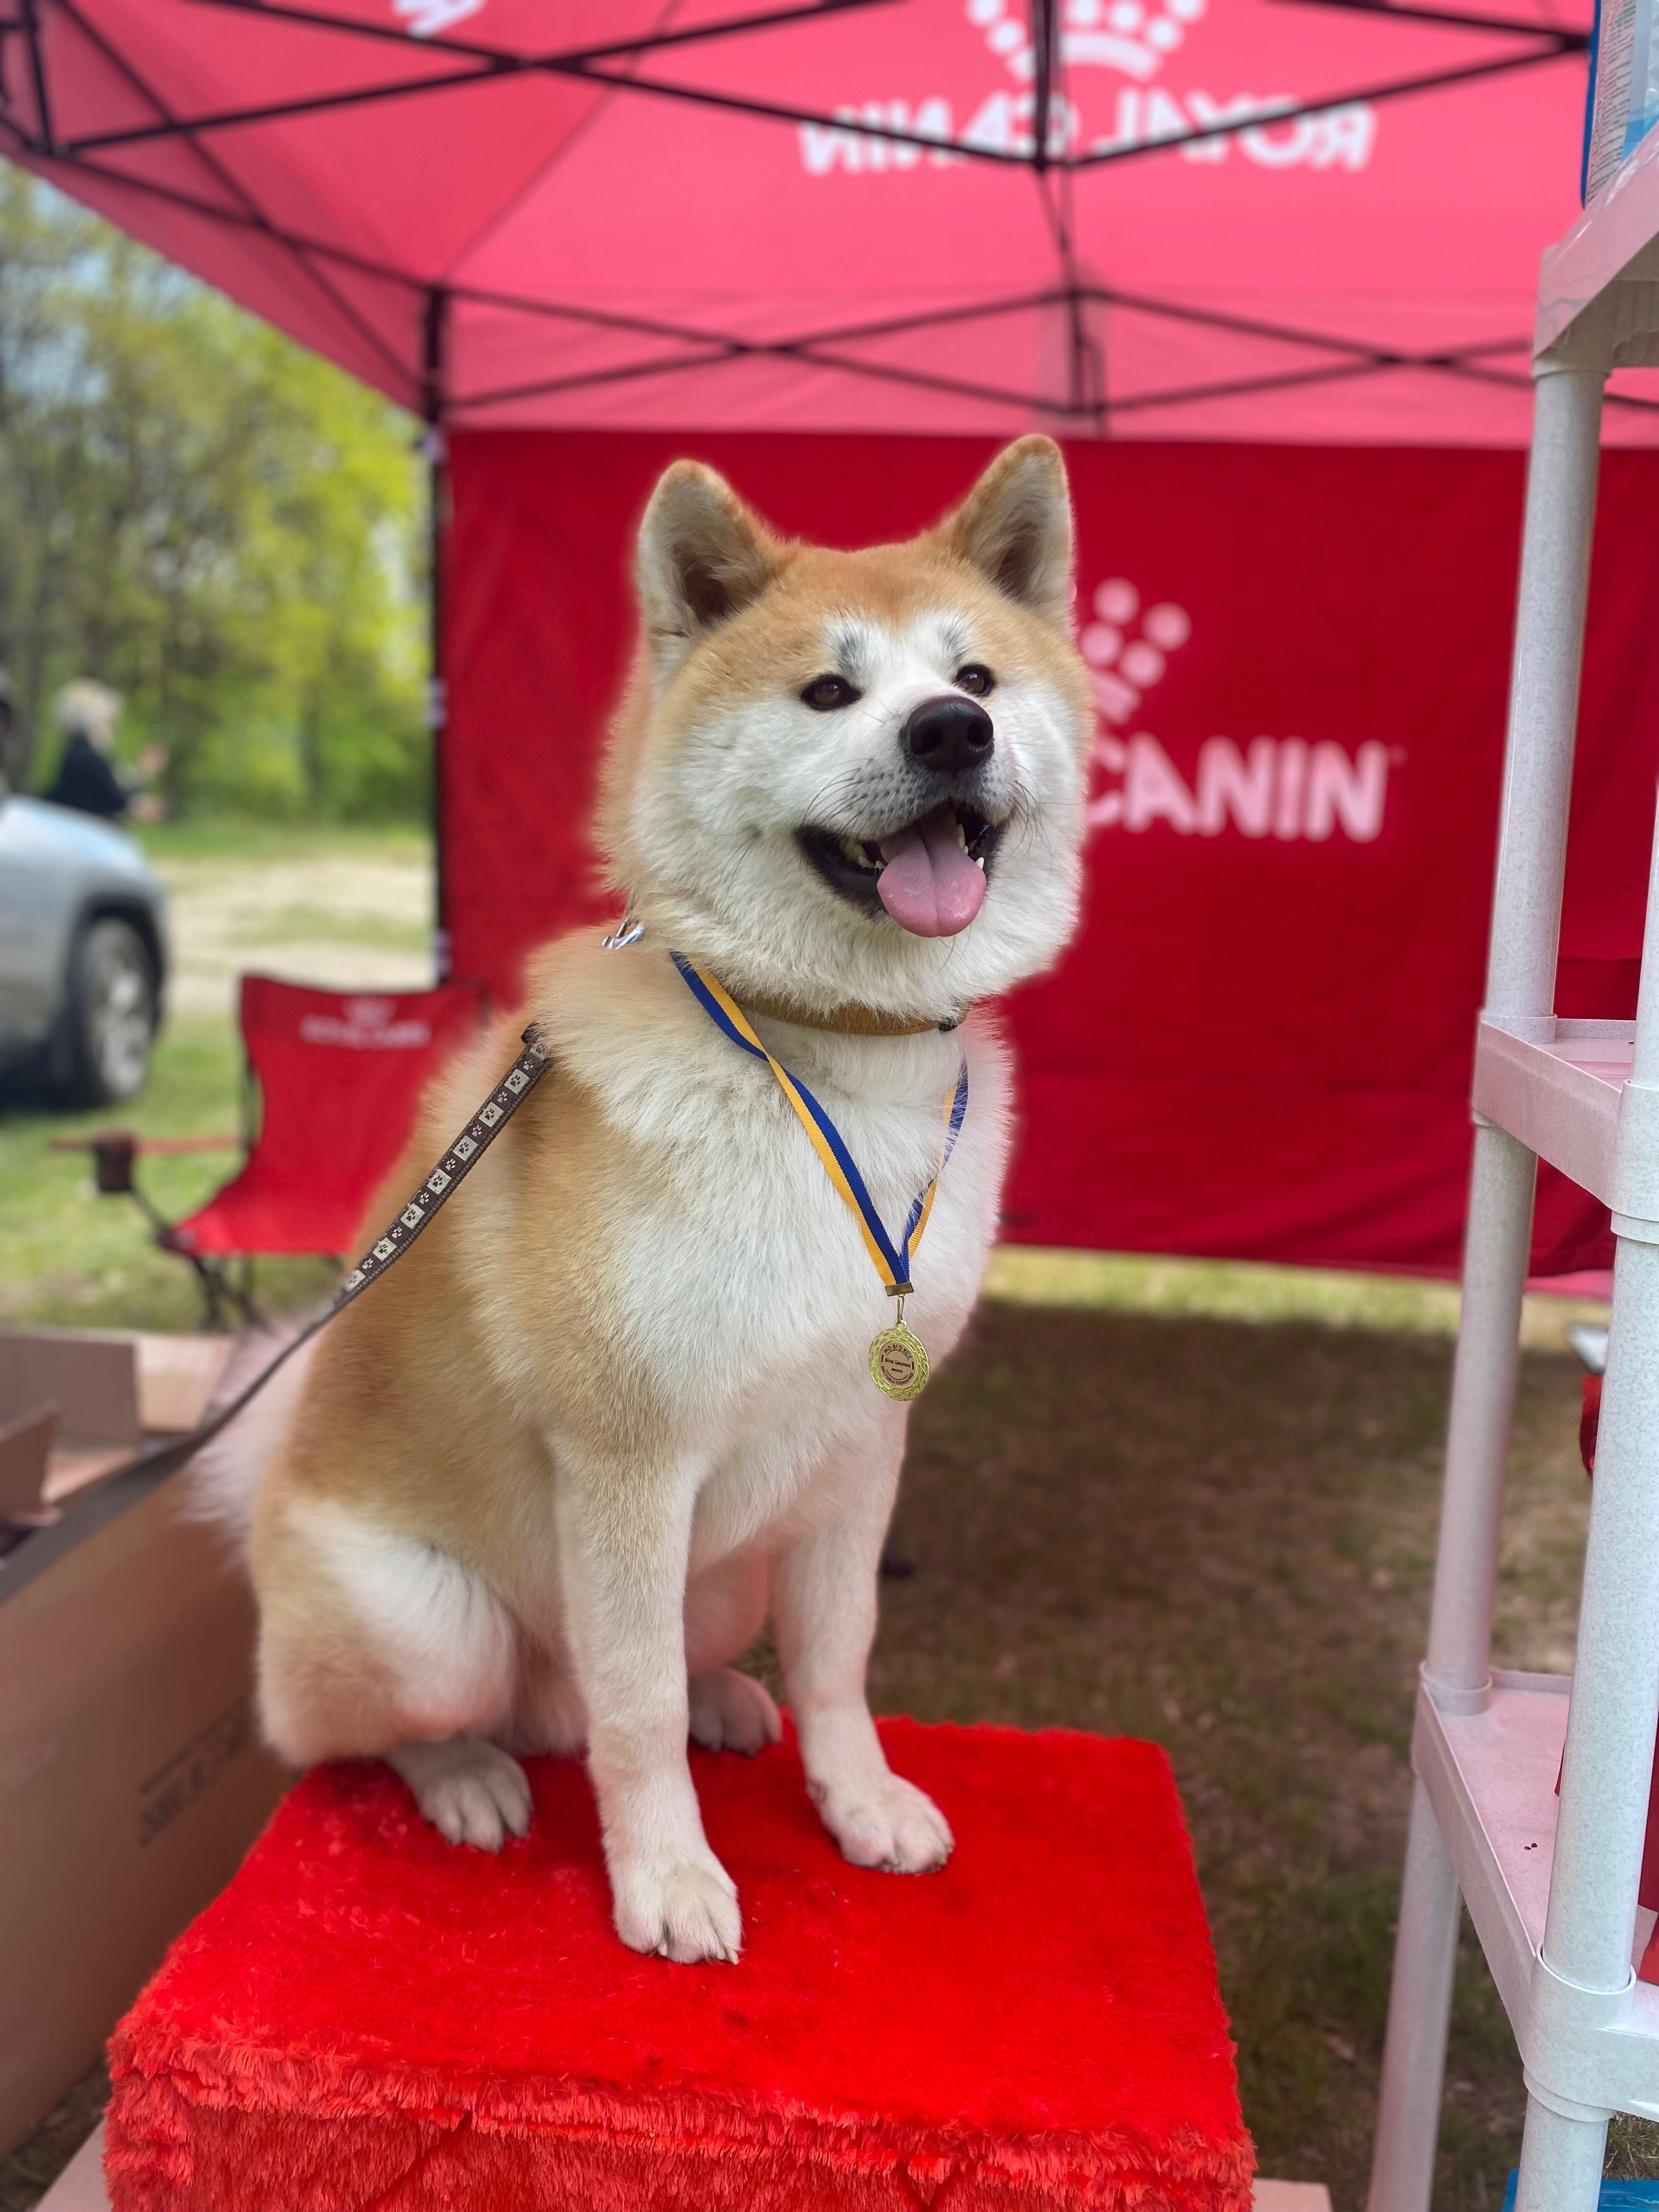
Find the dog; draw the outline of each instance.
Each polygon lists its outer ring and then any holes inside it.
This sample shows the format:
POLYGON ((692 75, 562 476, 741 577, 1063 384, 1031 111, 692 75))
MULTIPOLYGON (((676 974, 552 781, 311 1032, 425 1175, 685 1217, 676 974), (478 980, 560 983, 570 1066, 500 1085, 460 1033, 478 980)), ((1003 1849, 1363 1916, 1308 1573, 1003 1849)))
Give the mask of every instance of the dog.
POLYGON ((676 1961, 735 1960, 743 1928, 735 1887, 704 1838, 687 1743, 753 1753, 781 1735, 767 1689, 731 1665, 770 1620, 811 1798, 843 1854, 859 1866, 920 1874, 944 1864, 953 1841, 942 1812, 888 1767, 865 1696, 880 1559, 904 1450, 908 1408, 874 1384, 870 1346, 894 1313, 864 1238, 771 1068, 716 1024, 673 955, 724 990, 832 1120, 884 1222, 897 1225, 940 1166, 944 1104, 966 1078, 969 1103, 915 1260, 910 1321, 936 1361, 963 1332, 994 1237, 1010 1135, 1011 1063, 982 1001, 1053 964, 1075 927, 1092 707, 1071 635, 1072 520, 1060 452, 1035 435, 1006 447, 948 519, 907 544, 840 553, 778 538, 708 467, 678 461, 658 482, 637 537, 641 651, 607 755, 598 827, 634 925, 622 950, 578 932, 532 957, 526 1006, 433 1083, 384 1211, 418 1184, 515 1055, 526 1013, 538 1023, 552 1065, 417 1246, 292 1362, 274 1395, 233 1428, 207 1482, 242 1516, 258 1606, 258 1699, 268 1741, 294 1766, 346 1756, 384 1757, 445 1838, 491 1851, 528 1830, 532 1804, 520 1755, 586 1750, 620 1940, 676 1961))

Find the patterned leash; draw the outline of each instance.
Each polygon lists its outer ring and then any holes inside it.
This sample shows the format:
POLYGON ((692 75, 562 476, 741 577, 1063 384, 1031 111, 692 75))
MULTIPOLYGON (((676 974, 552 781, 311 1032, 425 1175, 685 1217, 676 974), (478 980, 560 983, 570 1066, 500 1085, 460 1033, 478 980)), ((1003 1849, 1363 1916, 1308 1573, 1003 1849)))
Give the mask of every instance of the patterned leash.
POLYGON ((419 1188, 340 1284, 331 1304, 283 1348, 234 1398, 185 1435, 146 1448, 105 1477, 106 1483, 128 1473, 163 1474, 182 1464, 233 1421, 289 1359, 384 1274, 412 1245, 475 1166, 529 1093, 554 1064, 536 1024, 522 1032, 523 1051, 419 1188))

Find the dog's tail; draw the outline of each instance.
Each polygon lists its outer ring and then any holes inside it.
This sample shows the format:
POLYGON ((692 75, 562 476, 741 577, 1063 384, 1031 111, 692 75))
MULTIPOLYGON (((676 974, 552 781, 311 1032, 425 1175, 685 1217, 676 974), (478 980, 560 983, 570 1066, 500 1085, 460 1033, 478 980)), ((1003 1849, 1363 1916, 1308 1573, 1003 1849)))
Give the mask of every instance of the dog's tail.
MULTIPOLYGON (((206 1444, 189 1467, 189 1510, 192 1517, 215 1526, 240 1556, 246 1557, 256 1501, 263 1481, 283 1441, 301 1394, 315 1347, 314 1341, 298 1351, 227 1426, 206 1444)), ((229 1403, 301 1333, 302 1322, 276 1329, 246 1331, 228 1364, 214 1398, 216 1407, 229 1403)))

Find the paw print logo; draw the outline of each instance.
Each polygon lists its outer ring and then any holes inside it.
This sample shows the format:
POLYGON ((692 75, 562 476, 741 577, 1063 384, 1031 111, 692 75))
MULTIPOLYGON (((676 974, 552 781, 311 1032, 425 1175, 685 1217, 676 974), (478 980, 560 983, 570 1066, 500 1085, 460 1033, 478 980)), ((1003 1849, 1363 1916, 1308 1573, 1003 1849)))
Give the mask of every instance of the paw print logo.
MULTIPOLYGON (((1062 0, 1060 11, 1060 58, 1068 65, 1092 65, 1112 69, 1142 83, 1151 81, 1184 40, 1189 27, 1204 16, 1209 0, 1062 0)), ((982 31, 988 46, 1017 79, 1029 82, 1036 71, 1025 0, 967 0, 968 19, 982 31)))
POLYGON ((1186 644, 1191 634, 1191 619, 1186 610, 1171 601, 1158 602, 1142 610, 1139 592, 1126 579, 1114 578, 1100 584, 1092 598, 1093 617, 1080 633, 1079 648, 1091 672, 1095 704, 1109 723, 1124 724, 1135 714, 1145 694, 1164 678, 1170 656, 1186 644))

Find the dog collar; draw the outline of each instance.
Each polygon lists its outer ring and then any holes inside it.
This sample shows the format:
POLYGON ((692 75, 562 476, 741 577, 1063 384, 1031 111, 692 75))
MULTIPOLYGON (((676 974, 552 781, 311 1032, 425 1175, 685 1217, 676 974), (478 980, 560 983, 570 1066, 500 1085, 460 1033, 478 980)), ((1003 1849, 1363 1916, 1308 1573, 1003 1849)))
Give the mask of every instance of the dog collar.
POLYGON ((896 1037, 952 1031, 966 1018, 966 1010, 945 1021, 890 1013, 856 1003, 842 1004, 820 1013, 787 999, 772 999, 745 993, 743 1006, 749 1017, 778 1020, 817 1030, 854 1036, 896 1037))
MULTIPOLYGON (((900 1037, 934 1032, 949 1034, 961 1025, 971 1006, 944 1021, 896 1015, 854 1003, 843 1004, 820 1013, 790 1000, 744 995, 749 1014, 830 1033, 870 1037, 900 1037)), ((645 925, 630 910, 601 943, 606 951, 626 951, 643 939, 645 925)))

